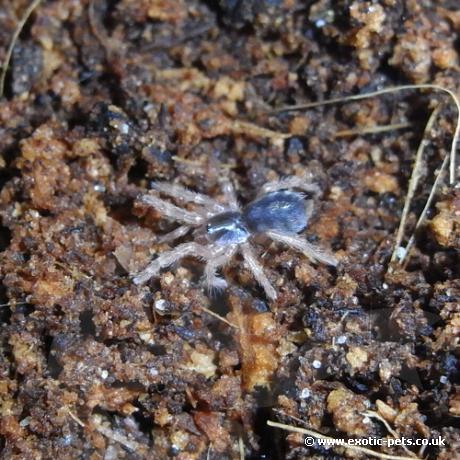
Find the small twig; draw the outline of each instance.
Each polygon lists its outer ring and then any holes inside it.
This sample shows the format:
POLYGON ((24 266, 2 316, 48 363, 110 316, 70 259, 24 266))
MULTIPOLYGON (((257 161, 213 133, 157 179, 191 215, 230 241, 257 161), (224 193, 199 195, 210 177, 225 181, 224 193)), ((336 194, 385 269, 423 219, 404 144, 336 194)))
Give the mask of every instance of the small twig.
POLYGON ((200 306, 198 307, 207 313, 223 322, 234 328, 239 329, 239 327, 233 323, 229 321, 225 318, 221 316, 209 309, 203 306, 200 306))
POLYGON ((333 134, 334 138, 354 136, 356 135, 375 134, 390 131, 409 128, 413 126, 411 123, 407 122, 405 123, 401 123, 389 125, 381 126, 369 126, 356 129, 342 130, 333 134))
POLYGON ((25 305, 29 302, 23 302, 25 301, 19 302, 11 301, 13 302, 2 304, 0 304, 0 307, 14 306, 19 305, 25 305))
MULTIPOLYGON (((387 430, 395 439, 400 439, 401 437, 400 436, 389 424, 380 414, 374 411, 369 410, 369 411, 362 412, 365 416, 376 419, 383 423, 387 430)), ((404 444, 401 444, 401 446, 404 450, 407 453, 411 456, 417 459, 417 455, 413 452, 408 449, 404 444)))
POLYGON ((85 423, 74 414, 73 414, 69 408, 66 408, 69 415, 76 423, 82 427, 86 427, 85 423))
POLYGON ((8 48, 2 68, 0 76, 0 98, 3 97, 5 81, 6 75, 15 45, 21 32, 23 29, 25 24, 33 12, 40 4, 42 0, 34 0, 29 6, 24 13, 15 30, 8 48))
POLYGON ((359 100, 400 91, 418 89, 430 89, 445 92, 451 97, 455 104, 457 109, 457 123, 453 137, 449 156, 450 158, 450 184, 453 185, 455 181, 455 163, 456 145, 460 136, 460 102, 455 93, 444 87, 434 84, 415 84, 413 85, 401 85, 363 94, 353 95, 335 98, 327 100, 308 103, 285 107, 280 109, 275 109, 269 112, 274 114, 277 113, 302 110, 327 105, 355 100, 359 100))
MULTIPOLYGON (((440 184, 443 174, 447 168, 449 157, 450 156, 446 155, 440 168, 438 172, 435 180, 431 189, 429 196, 421 213, 418 219, 413 232, 405 248, 405 252, 404 256, 401 261, 402 264, 405 258, 406 259, 408 255, 411 250, 415 240, 415 235, 418 230, 423 224, 426 218, 426 216, 430 208, 436 192, 440 184)), ((408 258, 403 266, 404 268, 407 263, 408 258)))
POLYGON ((240 436, 238 440, 239 449, 240 459, 241 460, 245 460, 244 445, 244 443, 242 437, 240 436))
MULTIPOLYGON (((423 153, 425 148, 429 143, 428 135, 432 128, 435 119, 439 112, 439 106, 434 109, 429 118, 416 154, 414 165, 409 183, 406 197, 400 222, 397 232, 394 248, 390 261, 392 262, 396 260, 399 249, 404 236, 405 227, 411 204, 413 198, 420 178, 421 173, 420 173, 422 162, 423 153)), ((398 261, 402 263, 405 257, 405 255, 398 261)))
POLYGON ((346 442, 340 445, 334 445, 335 439, 312 430, 302 428, 275 422, 268 420, 267 423, 268 426, 275 427, 282 429, 286 431, 294 432, 314 437, 320 439, 330 441, 331 448, 338 447, 344 448, 363 453, 379 458, 389 460, 413 460, 415 457, 397 456, 388 454, 384 454, 367 448, 346 443, 346 442))
POLYGON ((265 128, 264 128, 252 123, 237 120, 231 123, 230 127, 233 132, 238 133, 251 135, 258 136, 265 138, 274 139, 276 140, 281 139, 286 139, 291 137, 291 134, 282 133, 265 128))
MULTIPOLYGON (((396 432, 382 416, 376 412, 372 411, 369 410, 362 413, 365 416, 376 419, 383 423, 389 433, 395 438, 399 438, 399 436, 396 432)), ((413 452, 410 453, 413 454, 413 452)))

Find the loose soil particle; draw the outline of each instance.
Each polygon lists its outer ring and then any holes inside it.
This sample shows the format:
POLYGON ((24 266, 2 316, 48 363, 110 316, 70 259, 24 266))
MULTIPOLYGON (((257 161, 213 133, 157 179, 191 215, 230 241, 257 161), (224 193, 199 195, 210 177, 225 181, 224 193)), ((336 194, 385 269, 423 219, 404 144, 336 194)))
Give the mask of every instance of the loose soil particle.
MULTIPOLYGON (((0 270, 2 278, 0 316, 0 451, 3 459, 239 459, 241 442, 246 459, 356 458, 356 452, 304 445, 303 438, 266 427, 268 419, 311 428, 331 437, 391 436, 382 422, 364 415, 364 410, 377 412, 399 436, 414 438, 446 437, 446 446, 426 448, 420 456, 436 459, 456 459, 460 451, 460 369, 459 194, 456 188, 443 187, 406 267, 388 267, 416 150, 429 113, 439 102, 443 104, 427 148, 421 180, 406 223, 410 233, 429 193, 433 170, 438 168, 454 131, 455 112, 444 97, 428 92, 405 92, 306 111, 273 114, 272 109, 405 83, 431 82, 459 92, 460 76, 458 64, 460 11, 455 2, 290 0, 234 1, 125 0, 114 2, 43 1, 31 17, 14 48, 0 110, 0 270), (175 228, 155 211, 137 204, 136 196, 147 191, 151 180, 174 181, 211 196, 217 196, 221 167, 230 172, 242 204, 251 200, 266 181, 311 170, 323 192, 306 233, 308 239, 332 250, 340 262, 337 270, 310 264, 299 253, 259 240, 256 251, 280 297, 270 304, 238 256, 222 271, 231 288, 215 297, 207 295, 200 281, 202 263, 190 259, 142 287, 133 286, 129 276, 171 245, 155 243, 155 237, 175 228), (408 122, 412 128, 365 135, 335 136, 342 131, 408 122)), ((28 2, 11 0, 0 7, 0 61, 4 60, 11 35, 28 2)), ((407 455, 400 447, 381 447, 386 454, 407 455)))

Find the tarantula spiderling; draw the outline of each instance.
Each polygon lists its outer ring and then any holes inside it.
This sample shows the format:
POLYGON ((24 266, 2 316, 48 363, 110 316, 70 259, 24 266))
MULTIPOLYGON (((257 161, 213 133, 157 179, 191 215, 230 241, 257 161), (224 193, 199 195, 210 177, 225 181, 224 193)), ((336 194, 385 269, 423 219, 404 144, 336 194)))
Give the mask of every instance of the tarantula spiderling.
POLYGON ((133 280, 135 284, 141 284, 158 275, 161 269, 170 266, 182 258, 191 256, 206 261, 204 277, 208 289, 224 289, 227 285, 226 281, 217 275, 217 270, 226 264, 239 250, 247 267, 261 286, 270 300, 277 299, 277 293, 265 274, 252 249, 251 238, 259 234, 264 234, 273 240, 291 247, 302 253, 312 261, 337 266, 337 261, 332 255, 313 245, 299 235, 307 226, 314 202, 306 199, 304 194, 293 189, 315 194, 319 194, 319 187, 304 177, 291 176, 280 180, 266 183, 254 200, 240 209, 234 189, 230 181, 225 178, 220 181, 225 202, 221 203, 208 196, 194 192, 182 186, 161 182, 152 183, 154 193, 140 196, 141 202, 154 208, 168 219, 182 223, 176 229, 160 238, 159 242, 169 242, 184 236, 193 229, 194 241, 180 244, 174 248, 161 254, 142 271, 134 275, 133 280), (182 203, 193 203, 197 206, 195 211, 187 210, 161 198, 160 194, 166 195, 182 203))

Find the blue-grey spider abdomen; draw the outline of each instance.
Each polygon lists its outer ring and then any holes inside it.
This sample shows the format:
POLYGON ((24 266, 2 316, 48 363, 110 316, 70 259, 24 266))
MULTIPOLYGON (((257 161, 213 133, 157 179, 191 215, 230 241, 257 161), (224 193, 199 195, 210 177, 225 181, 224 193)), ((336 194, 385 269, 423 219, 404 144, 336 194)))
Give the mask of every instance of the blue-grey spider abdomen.
POLYGON ((249 232, 243 222, 241 213, 237 212, 224 212, 209 219, 206 228, 206 233, 211 241, 223 246, 242 243, 246 241, 249 237, 249 232))
POLYGON ((306 228, 307 224, 307 219, 305 201, 302 194, 288 191, 275 191, 267 194, 247 205, 243 213, 244 221, 252 232, 263 232, 273 230, 277 230, 286 233, 298 233, 306 228))

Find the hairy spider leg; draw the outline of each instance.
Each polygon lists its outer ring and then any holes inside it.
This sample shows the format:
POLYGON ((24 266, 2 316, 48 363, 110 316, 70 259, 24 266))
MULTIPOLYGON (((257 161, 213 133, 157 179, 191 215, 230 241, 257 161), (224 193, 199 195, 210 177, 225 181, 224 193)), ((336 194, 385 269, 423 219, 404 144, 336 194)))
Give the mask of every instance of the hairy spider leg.
POLYGON ((300 236, 292 234, 288 235, 274 230, 271 230, 266 232, 266 233, 272 240, 283 243, 303 253, 309 259, 314 262, 318 261, 333 266, 337 266, 338 263, 334 256, 328 253, 322 249, 310 243, 300 236))
POLYGON ((217 276, 217 270, 228 262, 235 253, 238 245, 232 245, 223 249, 221 248, 211 249, 211 251, 215 251, 215 255, 208 261, 205 267, 204 273, 205 283, 209 291, 226 289, 228 283, 221 277, 217 276))
POLYGON ((264 272, 262 267, 257 260, 250 244, 246 242, 240 245, 241 253, 246 264, 248 268, 251 272, 256 280, 263 288, 267 296, 271 300, 276 300, 277 294, 264 272))
POLYGON ((315 195, 320 193, 320 188, 315 184, 310 182, 309 178, 307 177, 290 176, 288 177, 266 183, 262 188, 261 193, 258 195, 260 196, 267 193, 286 189, 297 188, 307 192, 314 193, 315 195))
POLYGON ((307 221, 308 223, 309 221, 311 216, 312 216, 314 208, 314 204, 313 200, 306 200, 305 209, 305 214, 307 221))
POLYGON ((161 244, 171 242, 181 237, 186 235, 191 229, 192 227, 188 225, 182 225, 171 231, 157 238, 156 243, 161 244))
POLYGON ((154 190, 163 193, 181 201, 194 203, 205 207, 208 215, 209 216, 225 211, 226 207, 222 204, 211 198, 203 194, 192 191, 180 185, 167 183, 168 182, 153 182, 151 185, 154 190))
POLYGON ((214 253, 207 247, 194 242, 190 242, 181 244, 169 251, 162 253, 155 259, 143 270, 133 277, 133 282, 136 284, 142 284, 146 282, 151 278, 158 275, 161 269, 170 266, 182 258, 191 256, 200 259, 208 260, 212 258, 214 253))
POLYGON ((139 199, 144 203, 153 207, 163 215, 169 219, 193 226, 198 226, 205 222, 205 217, 196 212, 186 210, 174 205, 170 202, 166 201, 155 195, 149 194, 151 195, 144 195, 139 199))
POLYGON ((229 206, 231 210, 238 211, 240 210, 240 208, 235 190, 233 185, 229 178, 224 176, 219 179, 220 186, 224 196, 226 202, 229 206))

